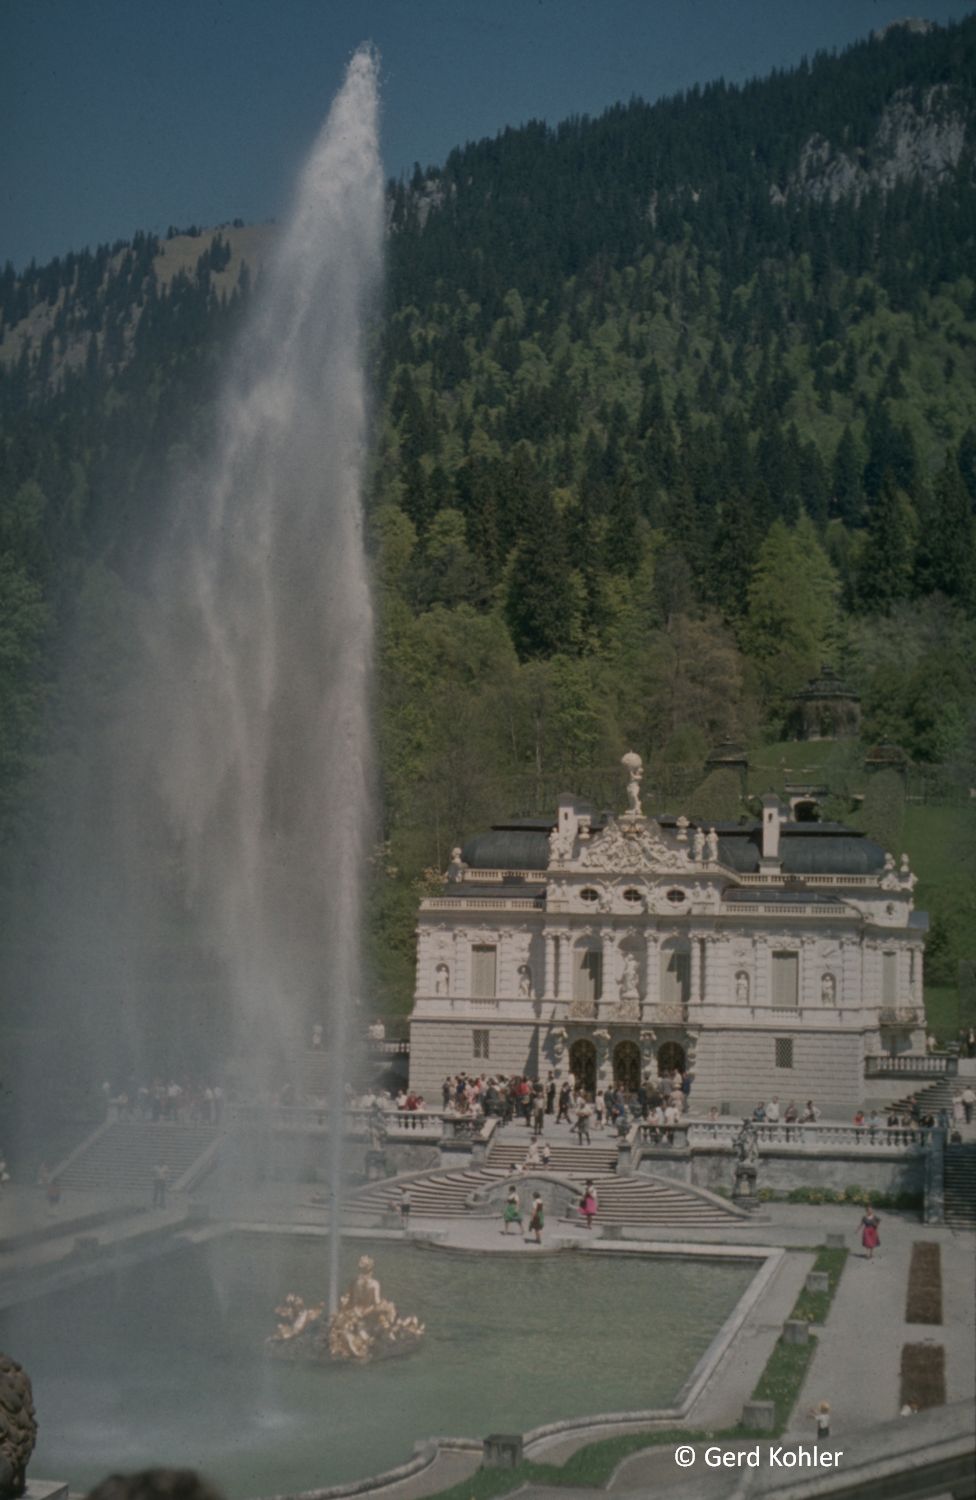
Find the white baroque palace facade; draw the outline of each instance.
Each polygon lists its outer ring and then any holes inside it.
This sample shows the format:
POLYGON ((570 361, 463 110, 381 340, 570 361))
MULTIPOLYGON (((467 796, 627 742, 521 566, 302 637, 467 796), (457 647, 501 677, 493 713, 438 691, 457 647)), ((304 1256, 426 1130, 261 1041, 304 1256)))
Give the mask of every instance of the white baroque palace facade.
POLYGON ((591 1088, 618 1080, 631 1087, 663 1066, 688 1068, 695 1074, 690 1106, 695 1114, 717 1105, 740 1113, 777 1094, 782 1101, 814 1099, 826 1116, 846 1117, 865 1099, 865 1056, 924 1048, 922 968, 926 916, 913 910, 914 875, 864 836, 838 824, 787 821, 775 795, 764 797, 762 821, 708 827, 678 816, 644 817, 640 799, 641 760, 628 754, 628 812, 597 815, 568 795, 560 799, 556 820, 518 820, 496 826, 455 851, 442 892, 422 901, 419 917, 416 995, 411 1021, 410 1084, 433 1104, 448 1073, 574 1075, 591 1088))

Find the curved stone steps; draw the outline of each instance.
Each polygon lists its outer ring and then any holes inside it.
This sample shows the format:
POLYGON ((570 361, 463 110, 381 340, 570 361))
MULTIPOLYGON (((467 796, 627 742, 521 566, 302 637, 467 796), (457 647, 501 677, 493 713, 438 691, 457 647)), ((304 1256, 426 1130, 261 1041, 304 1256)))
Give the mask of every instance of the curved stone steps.
MULTIPOLYGON (((617 1145, 603 1146, 579 1146, 570 1142, 550 1143, 551 1155, 547 1171, 585 1177, 614 1171, 617 1159, 617 1145)), ((519 1168, 524 1161, 531 1145, 531 1138, 519 1142, 495 1141, 492 1145, 488 1159, 492 1167, 503 1166, 511 1171, 519 1168)))
MULTIPOLYGON (((619 1178, 611 1174, 572 1173, 570 1185, 581 1192, 586 1176, 592 1176, 599 1201, 597 1224, 657 1227, 679 1226, 706 1228, 723 1227, 738 1214, 681 1186, 638 1176, 619 1178)), ((462 1217, 469 1212, 467 1204, 471 1194, 513 1175, 494 1166, 425 1174, 409 1182, 412 1217, 462 1217)), ((381 1214, 395 1208, 400 1197, 398 1188, 376 1183, 350 1200, 349 1207, 358 1211, 381 1214)))

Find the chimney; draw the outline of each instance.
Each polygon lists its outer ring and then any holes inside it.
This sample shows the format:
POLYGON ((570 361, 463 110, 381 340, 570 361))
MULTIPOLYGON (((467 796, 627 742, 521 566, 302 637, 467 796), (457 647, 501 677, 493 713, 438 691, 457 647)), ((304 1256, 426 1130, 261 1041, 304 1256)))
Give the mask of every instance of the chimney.
POLYGON ((781 810, 778 796, 772 792, 768 792, 762 796, 762 868, 779 868, 780 858, 780 844, 781 810))

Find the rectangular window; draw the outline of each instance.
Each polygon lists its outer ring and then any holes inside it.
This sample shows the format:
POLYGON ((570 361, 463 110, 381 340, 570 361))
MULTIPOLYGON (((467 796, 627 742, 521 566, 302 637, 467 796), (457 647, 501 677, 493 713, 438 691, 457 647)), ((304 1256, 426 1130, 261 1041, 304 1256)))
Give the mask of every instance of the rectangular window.
POLYGON ((799 987, 798 983, 799 973, 799 953, 783 951, 772 953, 772 1008, 792 1008, 798 1006, 799 987))
POLYGON ((687 1004, 690 998, 690 952, 679 949, 664 949, 661 955, 661 1000, 664 1005, 687 1004))
POLYGON ((882 955, 882 1004, 887 1005, 898 1005, 898 954, 893 951, 885 951, 882 955))
POLYGON ((471 996, 478 998, 494 998, 496 994, 497 950, 494 945, 473 945, 472 950, 472 963, 471 996))
POLYGON ((775 1038, 775 1067, 782 1069, 793 1069, 793 1038, 775 1038))
POLYGON ((602 953, 596 949, 584 948, 577 950, 577 961, 574 979, 574 999, 579 1002, 594 1003, 602 997, 602 953))
POLYGON ((486 1029, 475 1029, 473 1033, 473 1054, 475 1059, 486 1060, 490 1058, 490 1031, 486 1029))

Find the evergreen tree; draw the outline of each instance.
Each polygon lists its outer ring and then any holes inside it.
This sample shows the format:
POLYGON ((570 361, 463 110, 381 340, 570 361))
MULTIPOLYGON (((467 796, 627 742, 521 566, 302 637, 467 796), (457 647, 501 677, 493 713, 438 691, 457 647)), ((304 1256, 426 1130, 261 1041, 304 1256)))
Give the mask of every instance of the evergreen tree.
POLYGON ((954 455, 950 453, 934 484, 932 497, 923 514, 915 565, 915 586, 919 593, 941 592, 971 612, 976 607, 976 527, 973 515, 973 505, 954 455))
POLYGON ((880 491, 869 509, 867 534, 858 569, 856 584, 856 607, 866 613, 888 613, 894 603, 908 594, 913 579, 917 528, 916 516, 907 495, 897 485, 891 471, 885 474, 880 491))

